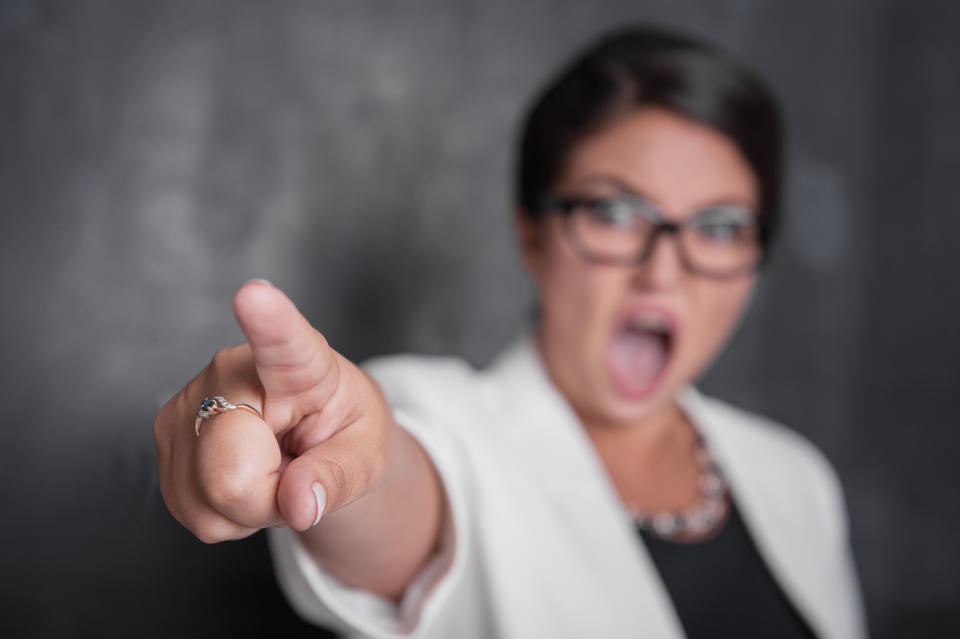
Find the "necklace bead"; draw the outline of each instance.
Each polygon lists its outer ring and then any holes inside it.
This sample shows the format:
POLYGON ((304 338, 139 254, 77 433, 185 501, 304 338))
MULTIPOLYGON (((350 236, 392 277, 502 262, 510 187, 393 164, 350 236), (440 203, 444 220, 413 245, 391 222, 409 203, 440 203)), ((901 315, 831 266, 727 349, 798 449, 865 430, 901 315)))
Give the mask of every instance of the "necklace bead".
POLYGON ((689 508, 678 512, 646 512, 630 502, 626 506, 638 528, 665 539, 673 540, 706 536, 714 530, 719 523, 723 521, 729 508, 727 498, 728 488, 713 458, 702 439, 698 437, 695 457, 699 467, 699 476, 698 480, 699 496, 696 504, 689 508))

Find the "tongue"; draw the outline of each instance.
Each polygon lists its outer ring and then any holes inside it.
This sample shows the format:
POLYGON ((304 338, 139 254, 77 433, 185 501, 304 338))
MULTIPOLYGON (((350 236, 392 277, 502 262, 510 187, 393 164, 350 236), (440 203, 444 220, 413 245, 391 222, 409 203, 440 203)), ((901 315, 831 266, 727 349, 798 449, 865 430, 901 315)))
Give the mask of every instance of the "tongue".
POLYGON ((665 366, 667 356, 666 341, 662 336, 646 331, 635 331, 623 329, 617 332, 612 344, 611 361, 613 375, 618 386, 629 395, 641 395, 650 390, 657 376, 665 366))

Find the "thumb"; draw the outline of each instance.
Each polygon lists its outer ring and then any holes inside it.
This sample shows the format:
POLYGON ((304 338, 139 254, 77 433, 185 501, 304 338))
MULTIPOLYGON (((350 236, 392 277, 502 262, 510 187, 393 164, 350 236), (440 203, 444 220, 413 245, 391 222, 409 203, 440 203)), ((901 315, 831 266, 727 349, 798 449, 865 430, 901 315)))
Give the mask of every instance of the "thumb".
POLYGON ((324 514, 339 509, 365 494, 372 484, 384 471, 386 464, 386 450, 380 443, 381 439, 362 429, 347 428, 295 458, 281 475, 277 493, 277 502, 281 515, 291 528, 302 531, 314 526, 324 514))
MULTIPOLYGON (((322 335, 310 325, 293 303, 282 291, 263 281, 251 281, 242 286, 235 295, 233 303, 235 316, 250 345, 256 370, 264 389, 266 403, 290 404, 292 400, 309 397, 312 403, 322 404, 335 391, 338 378, 337 358, 322 335)), ((298 406, 301 415, 320 406, 298 406)), ((265 416, 270 421, 268 413, 269 406, 265 406, 265 416)), ((281 428, 290 424, 272 424, 281 428)))

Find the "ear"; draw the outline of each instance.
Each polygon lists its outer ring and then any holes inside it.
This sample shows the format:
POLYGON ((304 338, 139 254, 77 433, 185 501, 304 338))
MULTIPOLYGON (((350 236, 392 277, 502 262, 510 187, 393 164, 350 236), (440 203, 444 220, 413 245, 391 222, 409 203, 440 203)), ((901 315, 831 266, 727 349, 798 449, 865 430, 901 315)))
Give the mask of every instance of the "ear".
POLYGON ((535 221, 521 208, 517 208, 514 215, 514 226, 522 260, 529 275, 538 283, 540 282, 545 254, 544 230, 542 221, 535 221))

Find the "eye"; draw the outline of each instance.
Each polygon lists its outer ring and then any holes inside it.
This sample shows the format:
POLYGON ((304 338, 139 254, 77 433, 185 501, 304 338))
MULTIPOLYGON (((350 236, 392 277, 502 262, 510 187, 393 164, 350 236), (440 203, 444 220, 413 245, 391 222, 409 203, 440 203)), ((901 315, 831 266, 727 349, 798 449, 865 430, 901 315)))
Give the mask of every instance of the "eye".
POLYGON ((634 224, 637 216, 636 211, 631 203, 621 199, 596 199, 588 201, 586 207, 595 222, 604 225, 619 227, 626 227, 634 224))
POLYGON ((719 222, 708 223, 697 225, 697 229, 700 234, 710 239, 717 240, 734 240, 738 234, 739 226, 734 224, 719 222))
POLYGON ((756 225, 756 217, 750 210, 731 206, 716 206, 699 212, 691 221, 690 226, 696 230, 700 235, 708 239, 718 241, 733 241, 749 236, 756 225))

